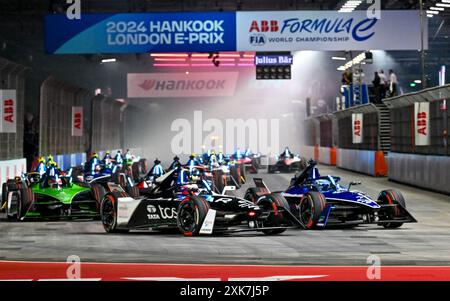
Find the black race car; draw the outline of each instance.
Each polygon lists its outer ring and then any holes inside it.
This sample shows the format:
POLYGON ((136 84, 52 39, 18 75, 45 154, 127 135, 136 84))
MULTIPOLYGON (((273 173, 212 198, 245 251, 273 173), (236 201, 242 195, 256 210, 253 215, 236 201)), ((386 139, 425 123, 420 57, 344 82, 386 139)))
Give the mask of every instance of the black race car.
POLYGON ((300 223, 290 211, 288 204, 275 199, 266 199, 255 204, 247 200, 225 194, 227 190, 233 190, 232 185, 226 188, 224 194, 214 194, 206 181, 196 182, 186 182, 180 183, 177 179, 175 169, 156 180, 155 184, 147 189, 146 196, 132 197, 122 189, 120 185, 109 183, 111 192, 106 194, 102 201, 100 210, 101 218, 104 228, 108 233, 121 232, 127 232, 135 229, 139 230, 146 229, 160 230, 177 229, 186 236, 193 236, 201 234, 207 234, 244 231, 259 231, 269 235, 279 234, 291 227, 299 227, 300 223))

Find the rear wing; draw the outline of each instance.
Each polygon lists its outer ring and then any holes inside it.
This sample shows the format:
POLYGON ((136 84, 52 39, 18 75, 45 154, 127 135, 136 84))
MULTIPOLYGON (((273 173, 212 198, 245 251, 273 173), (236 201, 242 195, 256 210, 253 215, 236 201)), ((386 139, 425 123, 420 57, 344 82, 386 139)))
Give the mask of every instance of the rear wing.
POLYGON ((265 189, 268 192, 266 193, 270 193, 270 191, 266 184, 264 183, 263 179, 259 178, 254 178, 253 180, 256 187, 257 188, 265 189))

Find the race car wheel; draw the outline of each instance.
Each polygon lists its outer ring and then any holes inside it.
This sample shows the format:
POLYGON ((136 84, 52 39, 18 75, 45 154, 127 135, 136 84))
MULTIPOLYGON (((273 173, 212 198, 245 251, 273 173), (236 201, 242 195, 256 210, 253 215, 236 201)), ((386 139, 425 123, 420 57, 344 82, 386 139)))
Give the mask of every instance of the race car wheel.
POLYGON ((126 229, 117 229, 117 197, 112 194, 107 194, 103 199, 101 203, 100 212, 102 224, 104 228, 107 233, 125 233, 130 231, 126 229))
POLYGON ((259 197, 267 193, 268 192, 264 189, 256 187, 252 187, 252 188, 247 189, 244 199, 256 204, 259 197))
POLYGON ((8 194, 9 192, 7 183, 3 183, 2 186, 2 193, 0 207, 0 211, 6 203, 7 202, 8 194))
POLYGON ((94 200, 96 200, 96 207, 97 211, 99 211, 101 206, 101 203, 103 199, 106 194, 106 191, 104 187, 98 184, 93 184, 91 188, 91 190, 94 200))
POLYGON ((135 164, 134 162, 131 168, 132 170, 132 176, 134 180, 138 180, 140 176, 141 172, 140 171, 140 164, 139 162, 135 162, 135 164))
POLYGON ((126 190, 127 194, 131 197, 134 198, 138 198, 140 196, 140 192, 138 187, 135 186, 129 187, 127 185, 126 190))
POLYGON ((301 199, 299 207, 299 216, 300 220, 304 226, 308 229, 313 229, 315 228, 326 205, 326 199, 321 193, 317 192, 309 192, 301 199))
POLYGON ((269 165, 268 168, 268 173, 271 174, 275 173, 276 171, 276 166, 272 165, 269 165))
MULTIPOLYGON (((261 206, 264 210, 268 210, 273 211, 269 216, 265 222, 262 222, 262 227, 278 227, 282 226, 285 220, 285 216, 283 212, 279 212, 280 208, 282 208, 287 211, 290 211, 290 207, 286 199, 279 193, 272 193, 260 199, 257 203, 257 205, 261 206)), ((280 234, 286 231, 286 229, 270 229, 266 230, 262 230, 263 233, 267 235, 275 235, 280 234)))
POLYGON ((224 176, 224 174, 222 170, 218 170, 214 172, 213 176, 213 180, 214 186, 216 190, 220 195, 227 184, 226 180, 226 176, 224 176))
POLYGON ((148 163, 146 159, 140 159, 139 162, 139 170, 141 174, 146 174, 148 171, 148 163))
POLYGON ((120 187, 125 188, 127 185, 124 175, 122 173, 116 172, 111 177, 111 181, 116 184, 122 186, 120 187))
MULTIPOLYGON (((394 190, 386 190, 381 192, 378 198, 378 201, 382 204, 388 204, 393 205, 391 204, 399 205, 405 208, 406 208, 406 202, 403 196, 400 191, 394 190)), ((388 224, 383 224, 382 226, 387 229, 393 229, 401 227, 404 223, 386 223, 388 224)), ((402 214, 401 213, 400 209, 397 207, 393 209, 392 213, 392 217, 398 217, 402 214)))
POLYGON ((194 236, 198 235, 210 207, 208 202, 202 198, 191 196, 180 203, 177 213, 177 223, 179 231, 185 236, 194 236))
POLYGON ((29 188, 23 188, 15 192, 16 193, 16 197, 17 203, 16 202, 17 209, 17 213, 15 214, 7 214, 9 220, 21 220, 27 213, 33 204, 34 202, 34 195, 33 191, 29 188))

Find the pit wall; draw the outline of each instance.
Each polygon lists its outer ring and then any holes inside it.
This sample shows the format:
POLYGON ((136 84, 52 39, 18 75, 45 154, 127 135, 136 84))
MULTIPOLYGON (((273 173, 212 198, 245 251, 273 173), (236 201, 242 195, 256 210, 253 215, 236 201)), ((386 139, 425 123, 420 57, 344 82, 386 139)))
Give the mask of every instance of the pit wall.
POLYGON ((399 153, 389 153, 389 179, 398 182, 408 184, 435 191, 450 194, 450 157, 446 156, 440 156, 399 153))
POLYGON ((308 160, 312 159, 322 164, 334 166, 336 165, 337 152, 336 148, 332 147, 322 147, 315 145, 317 146, 302 146, 300 149, 300 156, 307 159, 308 160))
POLYGON ((340 168, 358 172, 369 175, 378 177, 382 177, 387 176, 388 172, 388 164, 383 152, 379 151, 353 150, 355 149, 337 149, 337 162, 336 166, 340 168))

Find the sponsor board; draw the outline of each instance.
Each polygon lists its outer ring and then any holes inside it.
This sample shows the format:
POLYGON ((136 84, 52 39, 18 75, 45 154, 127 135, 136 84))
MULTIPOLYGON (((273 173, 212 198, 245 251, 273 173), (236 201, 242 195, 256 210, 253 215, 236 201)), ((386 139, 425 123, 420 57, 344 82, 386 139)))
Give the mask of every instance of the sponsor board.
MULTIPOLYGON (((355 11, 351 13, 339 13, 335 11, 278 11, 256 12, 237 12, 237 49, 241 51, 282 51, 305 50, 323 51, 342 50, 416 50, 421 48, 420 11, 382 11, 379 19, 368 16, 367 11, 355 11)), ((427 41, 424 47, 428 48, 427 41)))
POLYGON ((356 113, 352 114, 352 120, 353 144, 359 144, 363 143, 363 114, 361 113, 356 113))
POLYGON ((213 73, 201 72, 193 73, 151 73, 147 74, 137 73, 129 73, 127 77, 128 97, 131 98, 174 98, 197 97, 229 97, 234 96, 237 82, 239 76, 239 72, 217 72, 213 73))
POLYGON ((0 133, 16 133, 17 127, 17 95, 16 90, 0 90, 0 102, 1 100, 0 107, 0 133))
POLYGON ((83 132, 83 108, 78 106, 73 106, 72 109, 72 124, 71 129, 72 127, 71 135, 74 136, 82 136, 83 132))
POLYGON ((429 117, 430 111, 430 102, 417 102, 414 104, 415 112, 415 118, 414 122, 415 126, 415 146, 426 146, 430 145, 430 116, 429 117))
POLYGON ((236 15, 232 12, 182 13, 139 13, 109 14, 82 14, 80 20, 70 20, 63 14, 54 14, 45 16, 45 44, 46 52, 54 54, 120 53, 178 52, 199 52, 232 51, 236 50, 236 15))
POLYGON ((255 65, 258 66, 289 66, 293 64, 293 56, 291 55, 256 55, 255 58, 255 65))

